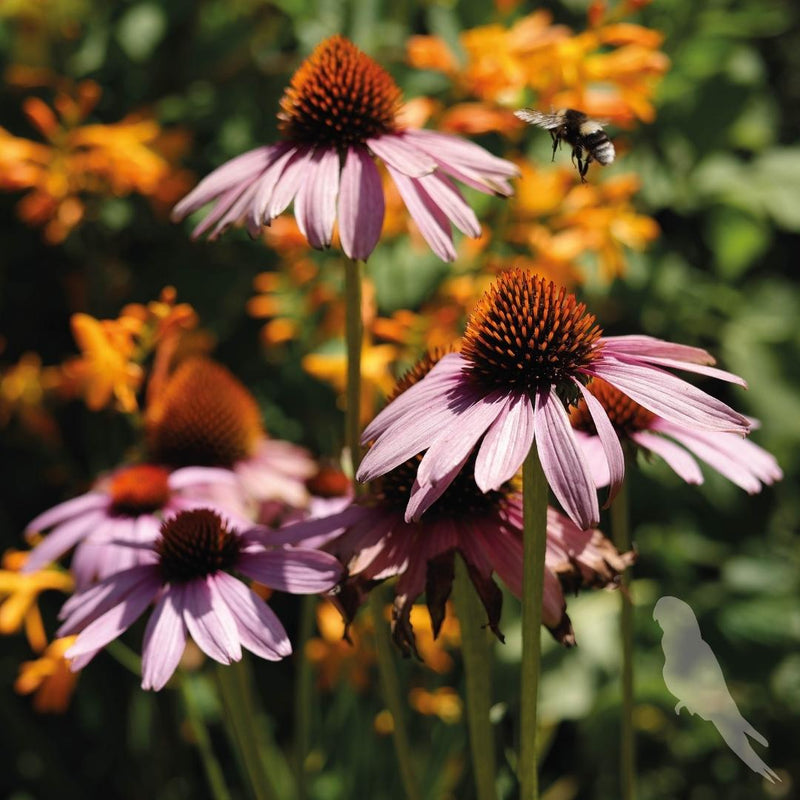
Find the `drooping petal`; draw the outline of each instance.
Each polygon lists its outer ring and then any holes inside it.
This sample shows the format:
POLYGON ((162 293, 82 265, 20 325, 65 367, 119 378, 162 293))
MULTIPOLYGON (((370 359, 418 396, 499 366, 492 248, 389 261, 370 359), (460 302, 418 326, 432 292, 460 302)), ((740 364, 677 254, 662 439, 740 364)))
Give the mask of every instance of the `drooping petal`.
POLYGON ((309 148, 298 148, 290 157, 275 184, 273 193, 265 212, 265 217, 270 220, 281 214, 290 204, 294 199, 307 174, 308 167, 314 152, 309 148))
POLYGON ((237 156, 214 170, 207 176, 187 195, 175 206, 171 214, 172 221, 178 222, 216 197, 245 182, 249 182, 270 165, 275 156, 276 146, 262 146, 237 156))
POLYGON ((292 654, 292 648, 288 636, 279 619, 265 601, 237 579, 221 571, 214 576, 214 581, 220 594, 227 604, 235 619, 242 646, 259 656, 268 660, 279 660, 292 654))
POLYGON ((250 208, 248 219, 248 226, 251 230, 258 229, 263 225, 268 225, 272 219, 267 214, 269 205, 274 193, 275 188, 285 167, 295 152, 296 148, 288 143, 282 143, 274 159, 267 169, 257 178, 257 187, 250 208))
MULTIPOLYGON (((219 219, 214 228, 208 236, 208 241, 214 241, 231 226, 236 225, 247 219, 253 200, 258 189, 258 184, 254 179, 242 192, 219 219)), ((254 238, 258 235, 259 229, 251 227, 249 231, 250 235, 254 238)))
POLYGON ((178 491, 199 486, 213 486, 221 483, 231 486, 235 486, 237 482, 235 473, 231 470, 214 467, 201 467, 184 467, 176 470, 169 475, 168 483, 171 490, 178 491))
POLYGON ((425 406, 434 398, 445 394, 447 390, 443 384, 447 382, 452 382, 460 376, 466 364, 465 360, 458 352, 444 355, 423 379, 409 388, 385 407, 364 430, 361 441, 365 445, 386 431, 389 427, 402 418, 413 407, 425 406))
POLYGON ((151 573, 149 578, 138 583, 126 596, 82 630, 72 647, 65 653, 65 658, 72 659, 90 653, 97 652, 119 636, 135 622, 151 602, 161 587, 161 583, 157 575, 151 573))
POLYGON ((242 553, 237 568, 245 575, 273 589, 295 594, 313 594, 328 591, 339 581, 342 573, 342 567, 334 557, 324 552, 297 548, 289 550, 278 550, 258 553, 254 552, 242 553))
POLYGON ((190 237, 195 240, 202 236, 213 227, 218 226, 221 220, 225 218, 229 213, 234 204, 253 186, 254 181, 242 184, 237 184, 222 194, 209 212, 193 230, 190 237))
POLYGON ((445 176, 437 172, 419 179, 419 183, 424 187, 431 199, 445 214, 456 227, 466 235, 476 238, 481 235, 481 228, 475 213, 452 182, 445 176))
POLYGON ((690 484, 701 485, 704 481, 702 473, 696 461, 686 450, 661 436, 643 431, 631 433, 631 439, 638 445, 660 456, 676 474, 686 482, 690 484))
POLYGON ((502 178, 482 174, 465 166, 457 166, 447 162, 439 161, 437 170, 484 194, 493 194, 497 196, 506 197, 513 195, 513 189, 508 181, 502 178))
POLYGON ((432 200, 418 180, 408 177, 387 164, 387 168, 408 210, 418 227, 423 237, 436 255, 444 261, 449 262, 455 260, 456 254, 452 239, 452 233, 448 219, 443 212, 432 200))
POLYGON ((336 204, 339 188, 339 155, 335 149, 320 149, 315 152, 308 164, 305 177, 299 188, 295 201, 295 216, 300 230, 314 249, 327 249, 331 243, 336 215, 336 204))
POLYGON ((70 499, 51 508, 34 518, 27 526, 25 530, 26 537, 32 533, 44 531, 57 524, 70 518, 89 511, 107 507, 109 503, 109 495, 99 492, 92 492, 70 499))
POLYGON ((534 416, 532 404, 528 396, 523 393, 511 397, 505 408, 486 433, 477 456, 475 468, 475 481, 483 493, 498 489, 514 476, 527 456, 534 441, 534 416))
POLYGON ((377 245, 382 229, 385 212, 385 202, 380 175, 371 157, 361 147, 353 147, 348 150, 341 178, 338 209, 339 233, 343 251, 351 259, 366 260, 377 245))
POLYGON ((355 505, 351 505, 340 512, 329 516, 305 520, 290 524, 276 531, 265 529, 260 539, 266 546, 292 545, 313 549, 323 546, 329 541, 339 536, 349 527, 356 524, 365 516, 369 514, 369 510, 355 505))
POLYGON ((396 134, 389 134, 382 136, 368 139, 366 143, 373 153, 389 167, 411 178, 418 178, 433 172, 436 167, 436 161, 418 148, 409 144, 396 134))
POLYGON ((182 587, 176 585, 168 588, 156 604, 147 624, 144 636, 142 652, 142 688, 158 691, 165 686, 177 667, 184 652, 186 641, 186 631, 182 617, 183 595, 182 587))
POLYGON ((595 362, 586 372, 605 380, 644 407, 661 417, 680 425, 708 430, 732 432, 745 435, 749 428, 748 420, 725 404, 688 383, 663 370, 653 367, 626 364, 607 359, 595 362))
POLYGON ((106 512, 102 510, 95 510, 81 515, 59 525, 40 542, 30 553, 21 571, 25 573, 29 573, 37 570, 56 560, 91 532, 93 527, 103 523, 106 518, 106 512))
POLYGON ((649 336, 648 335, 629 335, 602 337, 603 351, 616 357, 624 356, 634 356, 641 359, 650 358, 663 358, 698 364, 711 365, 715 363, 714 357, 704 349, 686 345, 674 343, 649 336))
POLYGON ((591 392, 586 389, 580 381, 574 380, 575 384, 579 390, 589 411, 607 460, 610 485, 609 494, 605 506, 609 506, 618 492, 624 479, 625 463, 624 456, 619 438, 603 406, 591 392))
POLYGON ((186 582, 183 587, 184 597, 183 620, 191 637, 204 653, 220 663, 227 664, 241 659, 241 648, 236 623, 227 605, 216 589, 210 575, 205 578, 197 578, 186 582))
POLYGON ((414 481, 405 513, 405 522, 418 521, 426 510, 437 500, 441 497, 461 470, 471 454, 471 449, 465 452, 460 460, 440 479, 434 484, 429 483, 421 484, 418 477, 414 481))
POLYGON ((417 478, 421 484, 436 484, 452 471, 458 462, 463 462, 481 437, 502 412, 507 402, 506 396, 499 392, 492 392, 467 406, 458 414, 457 422, 442 430, 433 442, 421 462, 417 474, 417 478))
POLYGON ((623 363, 636 364, 648 364, 659 367, 667 367, 695 373, 732 383, 747 388, 747 383, 743 378, 733 373, 710 366, 692 363, 675 359, 650 357, 629 357, 623 354, 617 353, 614 357, 623 363))
POLYGON ((594 526, 599 522, 599 510, 595 486, 587 465, 579 450, 564 406, 554 391, 546 389, 537 392, 534 425, 539 458, 549 484, 567 514, 584 530, 594 526))
POLYGON ((608 461, 602 444, 597 436, 591 435, 575 429, 575 437, 581 451, 588 465, 594 481, 597 488, 608 487, 610 480, 608 461))

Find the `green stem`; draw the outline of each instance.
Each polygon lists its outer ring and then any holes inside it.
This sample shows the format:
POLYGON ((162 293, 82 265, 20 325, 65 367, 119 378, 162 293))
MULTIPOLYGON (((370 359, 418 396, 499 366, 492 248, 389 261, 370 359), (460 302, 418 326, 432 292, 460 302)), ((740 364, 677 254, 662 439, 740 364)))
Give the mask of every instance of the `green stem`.
POLYGON ((491 696, 491 632, 486 628, 481 628, 477 622, 487 615, 471 583, 467 569, 461 558, 457 558, 453 595, 461 633, 461 649, 464 662, 466 693, 466 704, 473 772, 475 781, 477 800, 496 800, 495 771, 496 773, 494 736, 490 718, 491 696))
POLYGON ((361 357, 363 341, 361 266, 357 260, 345 259, 346 343, 347 363, 345 442, 349 452, 353 475, 355 475, 361 459, 360 432, 361 380, 361 357))
POLYGON ((207 727, 197 703, 191 679, 186 675, 181 675, 179 679, 179 685, 186 711, 188 721, 198 750, 200 754, 210 790, 214 800, 231 800, 231 796, 226 785, 222 769, 213 751, 207 727))
POLYGON ((295 767, 299 800, 305 800, 307 795, 306 786, 305 763, 309 748, 312 714, 313 690, 313 670, 306 654, 306 644, 313 635, 315 611, 318 598, 312 595, 307 595, 302 598, 300 622, 296 650, 299 659, 295 700, 295 767))
MULTIPOLYGON (((620 597, 621 606, 620 631, 622 650, 622 674, 621 681, 622 703, 621 738, 620 744, 621 794, 622 800, 633 800, 635 796, 635 744, 633 720, 634 697, 633 650, 633 606, 630 593, 630 572, 626 570, 622 573, 620 597)), ((612 533, 615 545, 620 552, 627 552, 631 548, 629 502, 627 481, 625 481, 610 508, 612 533)))
POLYGON ((403 701, 401 693, 399 679, 397 674, 389 626, 383 615, 383 606, 380 589, 373 589, 369 598, 374 627, 378 666, 384 699, 393 721, 393 738, 401 779, 407 800, 420 800, 421 796, 412 764, 410 741, 406 726, 403 701))
POLYGON ((137 654, 118 639, 109 643, 106 648, 107 652, 121 665, 140 678, 142 674, 141 659, 137 654))
POLYGON ((236 752, 254 797, 258 800, 270 800, 277 795, 264 768, 256 725, 254 700, 249 684, 250 679, 244 660, 228 665, 219 665, 216 672, 224 709, 224 719, 231 743, 236 752))
POLYGON ((539 796, 537 761, 537 715, 541 652, 541 632, 547 526, 548 485, 534 444, 525 460, 523 467, 523 568, 522 637, 521 716, 519 776, 520 784, 520 800, 538 800, 539 796))

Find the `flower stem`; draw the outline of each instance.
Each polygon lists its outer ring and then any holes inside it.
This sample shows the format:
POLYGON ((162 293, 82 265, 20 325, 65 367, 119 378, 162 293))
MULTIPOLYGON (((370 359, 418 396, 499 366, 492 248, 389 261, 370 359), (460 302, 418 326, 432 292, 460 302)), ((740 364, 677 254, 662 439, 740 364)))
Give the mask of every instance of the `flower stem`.
POLYGON ((521 720, 519 774, 520 784, 520 800, 538 800, 539 794, 537 759, 537 714, 541 650, 541 631, 545 556, 546 548, 548 487, 535 444, 524 461, 523 468, 523 573, 522 630, 521 720))
MULTIPOLYGON (((634 699, 633 650, 633 607, 630 591, 630 572, 626 570, 622 573, 620 597, 621 606, 620 631, 622 650, 622 676, 621 680, 622 702, 621 737, 620 745, 621 791, 621 800, 633 800, 635 796, 635 745, 633 719, 634 699)), ((620 552, 627 552, 631 548, 629 502, 627 482, 625 480, 610 508, 612 532, 615 545, 620 552)))
POLYGON ((236 752, 249 783, 253 796, 258 800, 269 800, 277 795, 264 768, 255 717, 255 707, 250 685, 250 677, 245 660, 228 665, 219 665, 216 672, 224 709, 224 719, 231 743, 236 752))
POLYGON ((363 339, 362 304, 362 273, 360 261, 345 259, 346 344, 347 360, 347 371, 345 423, 345 443, 348 449, 353 475, 355 475, 361 459, 360 432, 361 378, 361 358, 363 339))
POLYGON ((393 738, 401 779, 407 800, 420 800, 421 796, 412 763, 410 742, 405 722, 404 707, 394 657, 389 626, 383 615, 383 606, 380 589, 372 589, 369 599, 375 632, 376 651, 383 696, 393 721, 393 738))
POLYGON ((189 724, 202 761, 209 787, 214 800, 231 800, 231 796, 226 785, 221 767, 213 751, 207 727, 197 703, 191 679, 186 675, 181 675, 179 679, 179 685, 189 724))
POLYGON ((491 688, 491 633, 485 628, 479 627, 478 620, 485 616, 485 612, 470 581, 467 569, 461 558, 457 558, 453 593, 461 634, 461 649, 464 662, 468 721, 473 773, 475 781, 477 800, 497 800, 495 776, 496 769, 494 736, 490 720, 491 688))
POLYGON ((121 665, 127 669, 133 674, 140 678, 142 674, 142 664, 141 659, 137 654, 121 641, 118 639, 109 643, 106 647, 107 652, 121 665))
POLYGON ((307 795, 306 788, 305 763, 309 748, 312 712, 313 692, 313 673, 310 662, 306 654, 306 644, 312 636, 317 597, 312 595, 307 595, 302 598, 300 622, 296 647, 299 661, 298 666, 295 699, 295 767, 299 800, 305 800, 307 795))

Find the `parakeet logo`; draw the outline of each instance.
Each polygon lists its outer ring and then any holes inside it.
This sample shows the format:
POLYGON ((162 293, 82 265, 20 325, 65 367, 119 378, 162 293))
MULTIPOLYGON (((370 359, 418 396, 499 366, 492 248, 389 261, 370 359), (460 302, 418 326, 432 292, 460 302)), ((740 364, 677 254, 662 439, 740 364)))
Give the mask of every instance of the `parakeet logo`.
POLYGON ((710 646, 703 640, 698 622, 691 607, 680 599, 664 595, 655 605, 653 616, 663 630, 662 647, 665 657, 663 676, 667 689, 679 700, 674 709, 678 715, 683 707, 714 725, 730 749, 751 769, 773 783, 782 780, 756 753, 747 737, 751 737, 766 747, 769 743, 740 713, 728 689, 720 666, 710 646))

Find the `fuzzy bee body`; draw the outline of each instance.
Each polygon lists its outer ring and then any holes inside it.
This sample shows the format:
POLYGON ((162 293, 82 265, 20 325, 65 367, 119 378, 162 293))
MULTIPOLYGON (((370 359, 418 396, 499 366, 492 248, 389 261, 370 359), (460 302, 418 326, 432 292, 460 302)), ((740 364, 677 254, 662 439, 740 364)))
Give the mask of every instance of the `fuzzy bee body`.
POLYGON ((592 161, 596 161, 602 165, 612 164, 615 157, 615 147, 599 122, 589 117, 583 112, 572 109, 561 109, 553 113, 548 114, 531 109, 522 109, 514 112, 518 118, 549 131, 553 142, 553 158, 562 141, 566 141, 572 148, 572 160, 577 166, 581 181, 585 183, 585 176, 592 161))

